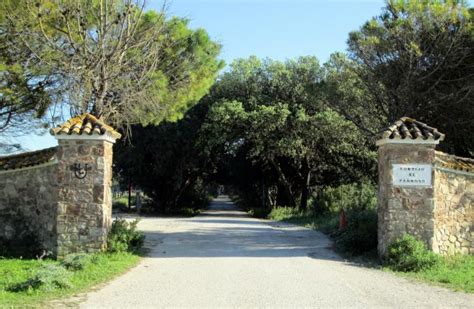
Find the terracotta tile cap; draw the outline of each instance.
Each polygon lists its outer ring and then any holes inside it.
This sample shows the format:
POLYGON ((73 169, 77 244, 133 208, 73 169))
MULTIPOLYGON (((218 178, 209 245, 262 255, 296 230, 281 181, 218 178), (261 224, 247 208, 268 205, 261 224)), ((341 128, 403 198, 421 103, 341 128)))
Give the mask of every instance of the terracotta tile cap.
POLYGON ((444 139, 445 135, 441 133, 435 128, 431 127, 426 124, 409 117, 402 117, 391 125, 384 129, 379 135, 382 139, 396 139, 427 140, 437 140, 441 141, 444 139))
POLYGON ((100 135, 109 134, 116 139, 120 138, 121 134, 106 124, 101 120, 90 114, 86 113, 79 116, 74 117, 70 119, 64 123, 55 128, 51 129, 50 132, 53 135, 100 135))

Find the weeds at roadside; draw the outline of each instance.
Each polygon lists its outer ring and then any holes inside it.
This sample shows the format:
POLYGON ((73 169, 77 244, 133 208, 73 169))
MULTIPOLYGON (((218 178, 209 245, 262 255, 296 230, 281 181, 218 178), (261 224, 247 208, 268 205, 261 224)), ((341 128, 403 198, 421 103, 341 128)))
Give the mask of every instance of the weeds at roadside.
POLYGON ((304 226, 325 233, 335 241, 335 250, 342 256, 346 258, 352 263, 369 267, 381 268, 401 276, 435 284, 461 291, 474 293, 474 256, 468 255, 458 255, 442 257, 427 250, 423 243, 411 236, 405 236, 393 243, 390 247, 391 253, 387 262, 382 266, 376 252, 376 219, 375 212, 352 216, 350 211, 347 216, 349 222, 345 233, 338 230, 339 214, 335 213, 314 214, 309 212, 302 212, 294 208, 284 207, 279 207, 272 210, 268 217, 270 219, 304 226), (362 243, 361 247, 357 247, 362 243))

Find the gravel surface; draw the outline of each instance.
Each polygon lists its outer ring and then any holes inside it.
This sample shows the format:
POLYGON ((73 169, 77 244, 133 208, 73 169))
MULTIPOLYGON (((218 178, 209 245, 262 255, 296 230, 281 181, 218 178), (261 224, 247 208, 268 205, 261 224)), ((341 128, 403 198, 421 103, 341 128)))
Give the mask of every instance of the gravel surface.
POLYGON ((243 211, 238 211, 228 199, 222 196, 215 200, 208 211, 194 218, 143 218, 139 226, 146 233, 149 255, 136 267, 129 272, 95 291, 77 297, 72 300, 82 308, 211 307, 341 307, 377 308, 384 307, 440 308, 453 307, 474 308, 474 295, 454 292, 438 287, 412 282, 383 271, 361 267, 346 262, 330 249, 331 241, 321 233, 292 225, 250 218, 243 211))

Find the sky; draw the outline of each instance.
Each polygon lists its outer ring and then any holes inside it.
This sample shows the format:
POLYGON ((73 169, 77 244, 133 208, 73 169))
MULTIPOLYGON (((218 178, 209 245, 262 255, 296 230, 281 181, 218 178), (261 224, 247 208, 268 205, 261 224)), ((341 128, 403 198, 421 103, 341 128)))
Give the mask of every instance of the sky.
MULTIPOLYGON (((221 57, 228 65, 234 59, 255 55, 262 58, 267 57, 278 60, 283 60, 300 56, 311 55, 316 56, 321 62, 325 62, 334 51, 346 51, 346 42, 350 31, 357 30, 366 21, 380 13, 384 5, 384 0, 361 1, 355 0, 168 0, 168 15, 185 17, 190 20, 189 27, 194 28, 204 28, 209 34, 212 39, 223 45, 221 57)), ((15 139, 26 150, 36 150, 57 145, 56 140, 47 133, 42 136, 30 135, 15 139)), ((160 9, 163 2, 159 0, 147 0, 149 9, 160 9)))

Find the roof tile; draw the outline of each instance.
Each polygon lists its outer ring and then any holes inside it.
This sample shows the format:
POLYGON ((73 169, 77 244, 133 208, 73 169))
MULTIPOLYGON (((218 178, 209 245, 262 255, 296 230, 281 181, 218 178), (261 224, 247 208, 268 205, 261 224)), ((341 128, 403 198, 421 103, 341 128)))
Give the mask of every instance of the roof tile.
POLYGON ((27 152, 8 156, 0 157, 0 170, 10 170, 19 169, 23 168, 42 164, 50 162, 53 162, 56 157, 56 154, 58 150, 58 147, 54 147, 31 152, 27 152))
POLYGON ((445 168, 467 172, 474 173, 474 159, 469 158, 465 158, 447 154, 442 152, 436 151, 436 165, 445 168))
POLYGON ((382 138, 387 139, 396 139, 427 140, 437 140, 442 141, 445 136, 442 132, 441 134, 436 128, 431 127, 426 124, 411 118, 407 117, 403 117, 397 121, 383 130, 380 134, 382 138))
POLYGON ((121 134, 106 124, 101 120, 90 114, 85 113, 79 116, 74 117, 62 124, 57 127, 50 130, 51 135, 100 135, 109 134, 113 137, 117 139, 121 137, 121 134))

